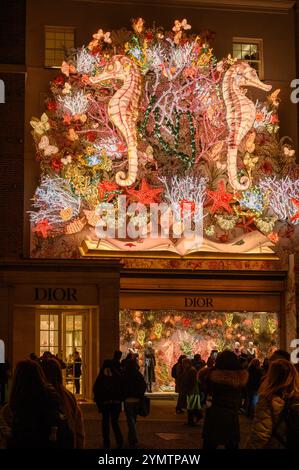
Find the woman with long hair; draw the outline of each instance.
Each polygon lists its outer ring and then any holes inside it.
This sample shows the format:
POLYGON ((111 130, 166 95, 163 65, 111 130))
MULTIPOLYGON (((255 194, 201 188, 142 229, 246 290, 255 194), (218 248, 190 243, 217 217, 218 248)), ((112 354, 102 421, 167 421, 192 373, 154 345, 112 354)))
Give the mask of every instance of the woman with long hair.
MULTIPOLYGON (((61 442, 61 446, 66 448, 76 448, 80 449, 84 448, 84 430, 82 414, 74 395, 63 386, 62 372, 60 364, 56 358, 50 358, 42 361, 41 365, 47 380, 51 384, 52 384, 59 396, 61 405, 61 409, 66 419, 69 428, 71 432, 68 434, 69 438, 65 439, 65 443, 61 442)), ((63 434, 67 437, 67 433, 63 434)))
MULTIPOLYGON (((284 359, 279 359, 270 363, 270 368, 261 385, 259 391, 259 400, 256 407, 254 420, 252 426, 251 432, 246 447, 250 449, 267 448, 284 448, 288 446, 287 440, 288 432, 285 421, 283 418, 286 407, 290 410, 295 403, 298 411, 299 401, 299 376, 297 371, 293 364, 284 359)), ((298 440, 298 432, 294 434, 293 438, 298 440)), ((299 416, 297 410, 297 417, 299 416)))
POLYGON ((41 367, 36 361, 28 360, 23 360, 18 363, 15 370, 11 392, 8 406, 12 416, 12 422, 11 437, 8 443, 8 447, 13 448, 49 448, 56 446, 57 438, 57 432, 59 424, 59 398, 57 393, 53 387, 48 383, 41 367))

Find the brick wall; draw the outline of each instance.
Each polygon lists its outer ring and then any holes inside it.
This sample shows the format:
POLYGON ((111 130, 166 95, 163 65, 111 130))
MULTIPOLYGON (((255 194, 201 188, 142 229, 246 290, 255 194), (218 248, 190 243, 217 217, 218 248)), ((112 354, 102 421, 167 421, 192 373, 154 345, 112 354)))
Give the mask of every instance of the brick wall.
POLYGON ((3 80, 5 89, 5 102, 0 102, 0 258, 12 259, 22 256, 23 248, 22 231, 23 217, 24 167, 24 119, 25 85, 25 25, 26 19, 25 12, 26 0, 1 0, 0 5, 0 80, 3 80))

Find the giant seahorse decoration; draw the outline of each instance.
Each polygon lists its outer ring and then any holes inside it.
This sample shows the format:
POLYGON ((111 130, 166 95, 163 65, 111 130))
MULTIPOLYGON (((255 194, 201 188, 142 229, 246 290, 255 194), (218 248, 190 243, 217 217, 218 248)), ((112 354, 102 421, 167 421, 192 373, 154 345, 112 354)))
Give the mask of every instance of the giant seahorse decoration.
POLYGON ((250 99, 246 97, 246 91, 241 87, 255 87, 266 91, 270 91, 272 87, 261 82, 258 77, 256 72, 247 62, 237 62, 228 69, 224 76, 222 87, 223 96, 226 108, 226 119, 228 127, 228 143, 227 168, 229 181, 232 187, 237 190, 245 190, 250 186, 251 181, 249 176, 243 176, 238 181, 237 170, 237 162, 238 148, 242 140, 252 127, 255 120, 256 111, 254 103, 250 99))
POLYGON ((138 168, 137 139, 136 122, 138 115, 138 105, 141 94, 141 75, 137 65, 131 60, 125 56, 120 55, 116 55, 108 62, 103 71, 94 77, 90 78, 91 82, 95 83, 113 79, 123 81, 123 84, 112 97, 108 104, 108 115, 111 122, 115 125, 126 141, 128 154, 128 173, 121 171, 116 174, 115 179, 117 184, 122 187, 132 185, 136 180, 138 168))

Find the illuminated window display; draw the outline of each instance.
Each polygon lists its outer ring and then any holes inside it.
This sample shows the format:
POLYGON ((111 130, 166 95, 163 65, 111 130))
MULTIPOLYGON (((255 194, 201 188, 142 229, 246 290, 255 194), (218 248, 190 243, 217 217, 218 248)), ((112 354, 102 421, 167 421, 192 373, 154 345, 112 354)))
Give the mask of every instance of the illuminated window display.
POLYGON ((278 335, 278 317, 277 313, 259 312, 210 312, 171 310, 127 310, 120 311, 120 348, 126 354, 133 339, 139 351, 139 362, 143 371, 143 354, 148 340, 152 342, 156 358, 155 376, 156 380, 152 390, 161 392, 174 391, 174 384, 171 375, 171 368, 182 353, 190 357, 199 352, 206 361, 212 349, 222 350, 226 348, 233 349, 235 341, 240 342, 241 349, 250 347, 249 343, 253 342, 258 358, 262 360, 270 353, 274 345, 278 346, 279 342, 278 335))
POLYGON ((201 35, 192 34, 187 20, 176 20, 170 32, 159 27, 147 28, 142 17, 133 21, 133 32, 123 30, 107 32, 100 29, 94 34, 90 43, 78 49, 63 61, 60 74, 51 82, 51 93, 45 103, 46 109, 40 118, 33 117, 30 122, 36 149, 36 157, 41 167, 41 182, 34 195, 31 214, 32 234, 32 256, 73 258, 96 252, 100 255, 129 253, 164 252, 181 257, 201 251, 237 253, 260 253, 284 239, 293 247, 297 245, 299 191, 298 168, 295 163, 295 152, 290 141, 279 137, 279 89, 269 94, 272 86, 260 81, 256 72, 247 62, 228 56, 218 62, 211 47, 212 35, 206 32, 201 35), (261 90, 265 97, 263 102, 254 98, 254 89, 261 90))

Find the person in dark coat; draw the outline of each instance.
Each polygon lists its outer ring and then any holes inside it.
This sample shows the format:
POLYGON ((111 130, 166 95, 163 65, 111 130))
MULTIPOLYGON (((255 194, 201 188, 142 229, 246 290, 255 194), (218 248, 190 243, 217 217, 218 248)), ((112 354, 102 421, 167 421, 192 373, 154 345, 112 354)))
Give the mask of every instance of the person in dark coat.
POLYGON ((147 390, 150 394, 152 391, 152 383, 155 383, 155 368, 156 364, 155 353, 154 349, 152 347, 152 342, 148 340, 144 353, 144 378, 147 386, 147 390))
POLYGON ((237 449, 240 441, 239 418, 239 411, 242 392, 246 386, 248 379, 248 371, 240 368, 240 364, 237 355, 231 351, 225 350, 217 356, 215 367, 210 371, 207 379, 208 385, 208 389, 212 397, 212 405, 206 411, 203 431, 204 449, 216 449, 219 445, 223 445, 228 449, 237 449))
POLYGON ((0 406, 4 404, 6 401, 6 396, 7 388, 10 372, 10 366, 8 360, 4 360, 6 361, 4 363, 0 363, 0 406))
POLYGON ((136 429, 136 423, 140 405, 140 401, 144 396, 146 389, 146 383, 142 375, 139 371, 139 367, 135 359, 127 359, 124 364, 124 408, 126 416, 128 428, 128 441, 130 446, 133 447, 137 445, 138 441, 136 429))
POLYGON ((172 378, 174 378, 175 382, 175 392, 178 393, 178 397, 176 407, 176 413, 182 413, 184 412, 182 408, 182 394, 180 394, 179 385, 179 378, 182 372, 182 363, 183 361, 186 357, 186 355, 180 355, 178 361, 174 364, 172 368, 171 373, 172 378))
POLYGON ((259 359, 255 358, 251 360, 248 369, 249 377, 248 382, 246 387, 247 395, 247 401, 246 399, 247 406, 247 413, 248 417, 252 418, 254 414, 255 407, 257 403, 258 399, 258 390, 262 381, 263 373, 259 359))
POLYGON ((181 384, 182 395, 186 397, 187 411, 188 417, 186 425, 190 426, 195 426, 194 419, 196 416, 197 420, 200 418, 200 396, 198 378, 198 374, 196 370, 192 365, 191 359, 184 359, 183 363, 184 365, 184 371, 182 375, 181 384))
POLYGON ((102 423, 103 445, 105 449, 110 449, 110 420, 118 448, 123 448, 123 437, 119 425, 119 417, 121 410, 121 404, 124 398, 123 385, 123 378, 114 371, 112 360, 105 360, 93 387, 94 399, 97 405, 99 413, 102 413, 102 423))
POLYGON ((114 371, 120 375, 123 375, 123 365, 121 361, 122 356, 122 352, 120 350, 116 350, 114 353, 112 360, 113 364, 114 371))
POLYGON ((57 442, 58 438, 57 433, 59 425, 60 415, 59 396, 53 387, 47 382, 41 366, 35 361, 29 360, 19 361, 16 367, 8 406, 12 417, 11 436, 8 442, 8 448, 32 448, 50 448, 57 447, 57 442))
POLYGON ((74 376, 75 392, 76 394, 80 394, 80 380, 82 373, 82 360, 78 351, 76 349, 74 352, 74 376))

